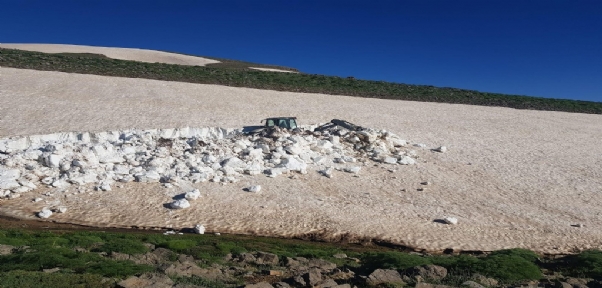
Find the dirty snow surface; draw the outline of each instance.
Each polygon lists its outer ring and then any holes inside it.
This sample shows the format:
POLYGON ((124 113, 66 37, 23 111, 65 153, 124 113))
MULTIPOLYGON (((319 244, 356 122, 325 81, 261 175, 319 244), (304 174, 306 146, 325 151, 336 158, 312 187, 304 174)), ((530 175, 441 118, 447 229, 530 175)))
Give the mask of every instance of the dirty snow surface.
POLYGON ((94 46, 77 45, 55 44, 34 44, 0 43, 0 48, 16 49, 23 50, 47 53, 86 53, 101 54, 114 59, 127 60, 153 63, 157 62, 160 63, 199 66, 205 66, 206 64, 217 63, 221 61, 194 56, 152 50, 131 48, 102 47, 94 46))
POLYGON ((426 250, 490 250, 518 247, 549 253, 562 253, 591 248, 602 248, 602 145, 602 116, 570 113, 387 100, 261 90, 208 85, 0 68, 0 138, 5 138, 0 160, 0 183, 7 198, 1 200, 0 213, 17 217, 39 219, 37 214, 51 209, 48 220, 100 226, 192 228, 201 223, 208 233, 215 232, 295 237, 301 236, 333 240, 378 239, 426 250), (297 116, 300 124, 322 124, 336 118, 374 129, 375 134, 335 139, 327 135, 283 133, 270 138, 266 151, 263 138, 228 138, 244 125, 259 125, 259 120, 271 116, 297 116), (61 145, 42 142, 63 141, 61 145))
POLYGON ((263 71, 274 72, 293 73, 298 73, 298 72, 286 70, 280 69, 270 68, 252 67, 248 67, 251 69, 259 70, 263 71))

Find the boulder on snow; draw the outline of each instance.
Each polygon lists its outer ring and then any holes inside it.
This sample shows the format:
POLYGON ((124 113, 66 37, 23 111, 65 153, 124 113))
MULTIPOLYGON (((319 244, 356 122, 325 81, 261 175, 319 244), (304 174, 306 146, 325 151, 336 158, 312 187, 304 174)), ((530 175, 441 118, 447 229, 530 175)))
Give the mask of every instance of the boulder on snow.
POLYGON ((20 176, 21 175, 20 170, 16 169, 4 169, 0 166, 0 189, 7 190, 9 190, 17 188, 21 186, 18 182, 17 180, 20 176))
POLYGON ((458 219, 454 217, 445 217, 443 220, 446 224, 455 225, 458 223, 458 219))
POLYGON ((399 164, 404 165, 414 165, 416 162, 416 160, 408 156, 403 156, 398 162, 399 164))
POLYGON ((253 185, 255 186, 251 186, 248 188, 247 189, 248 192, 252 192, 257 193, 261 191, 261 186, 259 185, 253 185))
POLYGON ((438 152, 443 153, 447 152, 447 147, 445 146, 441 146, 432 150, 438 152))
POLYGON ((197 189, 195 189, 191 191, 185 193, 184 197, 185 199, 191 201, 189 200, 194 200, 198 199, 201 195, 200 191, 197 189))
POLYGON ((356 174, 361 170, 361 167, 359 166, 351 166, 353 167, 348 167, 343 170, 346 172, 356 174))
POLYGON ((324 176, 329 178, 333 178, 334 175, 333 174, 334 169, 332 167, 328 167, 330 168, 325 169, 321 171, 320 171, 323 176, 324 174, 324 176))
POLYGON ((288 158, 282 159, 280 164, 277 166, 280 168, 284 168, 290 171, 294 171, 302 173, 306 173, 307 165, 304 161, 295 159, 296 158, 290 157, 288 158))
POLYGON ((51 210, 46 207, 44 207, 41 211, 37 213, 37 216, 40 218, 48 218, 53 214, 51 210))
POLYGON ((230 167, 236 169, 243 169, 247 166, 244 161, 243 161, 237 157, 232 157, 225 160, 220 163, 222 167, 223 168, 230 167))
POLYGON ((197 234, 203 234, 205 233, 205 229, 204 225, 198 224, 194 227, 194 232, 197 234))
POLYGON ((176 200, 170 203, 170 207, 173 209, 184 209, 190 207, 190 204, 188 200, 184 199, 178 199, 180 200, 176 200))

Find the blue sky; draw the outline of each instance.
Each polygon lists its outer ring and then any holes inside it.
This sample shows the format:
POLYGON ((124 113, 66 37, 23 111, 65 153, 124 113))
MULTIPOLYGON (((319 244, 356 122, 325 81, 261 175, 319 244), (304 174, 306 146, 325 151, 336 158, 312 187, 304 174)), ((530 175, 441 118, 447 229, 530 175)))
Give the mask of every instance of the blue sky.
POLYGON ((357 77, 355 78, 472 89, 481 91, 602 102, 602 1, 558 0, 418 0, 414 1, 294 0, 137 1, 119 0, 0 0, 0 43, 57 43, 142 48, 173 51, 294 67, 306 73, 357 77))

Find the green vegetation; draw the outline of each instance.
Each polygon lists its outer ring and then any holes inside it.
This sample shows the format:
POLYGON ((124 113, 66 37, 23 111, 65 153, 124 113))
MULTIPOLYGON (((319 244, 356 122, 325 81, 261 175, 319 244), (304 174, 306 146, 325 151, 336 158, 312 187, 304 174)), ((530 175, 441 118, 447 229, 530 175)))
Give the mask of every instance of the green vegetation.
MULTIPOLYGON (((142 233, 113 233, 80 231, 66 232, 39 232, 13 229, 9 230, 0 229, 0 244, 11 245, 15 247, 10 254, 0 256, 0 287, 111 287, 115 282, 133 275, 156 271, 154 267, 135 263, 129 260, 116 260, 109 256, 115 253, 124 253, 132 255, 139 255, 150 251, 148 247, 153 245, 171 250, 173 254, 166 256, 169 261, 176 261, 179 254, 192 255, 203 268, 215 265, 234 265, 224 257, 230 253, 235 256, 244 252, 263 251, 279 255, 281 266, 287 263, 286 257, 322 258, 344 269, 350 269, 358 275, 368 275, 376 269, 394 269, 406 274, 414 267, 431 264, 446 267, 449 275, 436 284, 459 285, 476 273, 499 280, 502 285, 512 285, 530 280, 539 280, 544 278, 542 271, 549 275, 561 273, 565 276, 586 277, 602 280, 602 251, 593 250, 557 259, 545 259, 529 250, 519 249, 500 250, 482 256, 462 255, 429 255, 413 254, 378 246, 346 245, 303 241, 298 240, 229 235, 169 235, 142 233), (346 253, 351 258, 337 259, 332 255, 346 253), (61 268, 53 273, 46 273, 42 270, 61 268)), ((233 287, 243 285, 243 280, 239 278, 225 282, 213 281, 195 276, 188 277, 169 275, 175 283, 197 285, 207 287, 233 287)), ((270 265, 256 265, 256 271, 271 269, 270 265)))
POLYGON ((259 68, 265 68, 276 69, 295 72, 299 72, 297 69, 283 66, 276 65, 262 64, 256 63, 230 59, 206 56, 188 54, 184 53, 168 51, 162 51, 165 52, 196 57, 200 57, 220 61, 220 63, 215 63, 207 64, 206 67, 216 68, 235 69, 249 69, 250 67, 259 68))
POLYGON ((485 257, 477 257, 465 255, 453 256, 426 256, 414 255, 396 252, 365 253, 362 258, 363 268, 367 271, 372 271, 378 268, 403 270, 418 266, 431 264, 442 266, 448 269, 449 273, 453 275, 470 275, 477 273, 491 277, 506 283, 511 283, 523 280, 537 280, 541 278, 542 274, 540 268, 534 263, 537 259, 537 255, 531 251, 520 249, 510 249, 497 251, 485 257))
POLYGON ((602 114, 602 103, 584 101, 552 99, 491 93, 451 88, 443 88, 420 85, 413 85, 376 81, 358 80, 350 78, 294 73, 266 72, 248 69, 240 62, 236 64, 227 63, 212 67, 188 66, 118 60, 99 57, 89 57, 84 54, 71 55, 51 54, 10 49, 0 49, 0 66, 27 69, 124 77, 211 84, 283 91, 318 93, 374 98, 476 105, 489 106, 496 106, 525 109, 574 112, 581 113, 602 114), (229 65, 237 69, 222 69, 229 65))
POLYGON ((37 288, 44 287, 67 288, 109 287, 112 287, 111 283, 103 280, 102 276, 94 274, 84 274, 48 273, 40 272, 22 271, 18 270, 8 272, 0 273, 0 287, 7 288, 37 288))
POLYGON ((576 277, 589 277, 598 279, 602 278, 602 251, 598 250, 589 250, 581 253, 577 255, 568 256, 561 260, 559 264, 559 269, 563 271, 565 274, 570 275, 576 277))

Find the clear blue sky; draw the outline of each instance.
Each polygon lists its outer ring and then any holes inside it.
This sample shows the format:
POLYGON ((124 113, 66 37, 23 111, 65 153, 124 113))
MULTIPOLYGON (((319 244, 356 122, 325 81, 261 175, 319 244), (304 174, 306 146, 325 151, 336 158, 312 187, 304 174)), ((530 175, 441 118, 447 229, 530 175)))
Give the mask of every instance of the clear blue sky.
POLYGON ((413 1, 293 0, 136 1, 120 0, 0 0, 0 43, 60 43, 157 49, 294 67, 308 73, 407 83, 472 89, 482 91, 602 102, 602 1, 558 0, 417 0, 413 1))

